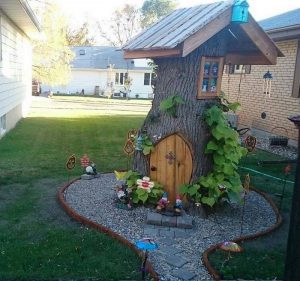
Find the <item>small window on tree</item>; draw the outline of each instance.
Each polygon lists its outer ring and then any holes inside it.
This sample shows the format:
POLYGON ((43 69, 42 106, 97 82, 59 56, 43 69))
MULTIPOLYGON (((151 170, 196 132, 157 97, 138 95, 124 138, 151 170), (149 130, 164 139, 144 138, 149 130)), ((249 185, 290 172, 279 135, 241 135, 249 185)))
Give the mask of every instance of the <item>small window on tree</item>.
POLYGON ((223 57, 202 57, 200 69, 200 74, 198 82, 198 96, 197 94, 198 99, 202 99, 211 98, 218 96, 220 92, 221 82, 223 69, 224 59, 223 57))

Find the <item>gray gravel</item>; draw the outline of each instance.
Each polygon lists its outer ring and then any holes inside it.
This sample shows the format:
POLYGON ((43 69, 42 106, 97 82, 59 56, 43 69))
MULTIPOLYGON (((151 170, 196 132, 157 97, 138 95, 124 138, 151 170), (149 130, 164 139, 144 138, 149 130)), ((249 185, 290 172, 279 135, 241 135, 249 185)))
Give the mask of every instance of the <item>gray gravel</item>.
MULTIPOLYGON (((92 180, 80 180, 73 183, 65 192, 65 197, 66 201, 75 211, 89 219, 113 230, 132 242, 143 237, 143 231, 146 215, 149 210, 143 207, 136 208, 131 211, 117 209, 114 205, 116 180, 113 174, 104 174, 100 177, 92 180)), ((211 245, 239 237, 241 229, 240 226, 242 206, 238 204, 231 204, 233 205, 218 209, 216 213, 209 215, 207 219, 200 219, 194 212, 193 216, 194 220, 194 227, 187 238, 178 238, 174 239, 172 247, 178 248, 183 251, 179 254, 190 261, 181 268, 196 273, 196 277, 191 280, 212 280, 202 263, 201 258, 201 254, 211 245)), ((247 197, 245 208, 243 231, 243 235, 252 234, 265 229, 273 225, 276 221, 275 214, 266 200, 255 192, 251 192, 247 197)), ((150 252, 150 260, 162 280, 175 281, 180 280, 171 275, 173 268, 165 262, 165 256, 158 251, 150 252)), ((152 237, 157 241, 159 245, 164 245, 163 237, 152 237)))

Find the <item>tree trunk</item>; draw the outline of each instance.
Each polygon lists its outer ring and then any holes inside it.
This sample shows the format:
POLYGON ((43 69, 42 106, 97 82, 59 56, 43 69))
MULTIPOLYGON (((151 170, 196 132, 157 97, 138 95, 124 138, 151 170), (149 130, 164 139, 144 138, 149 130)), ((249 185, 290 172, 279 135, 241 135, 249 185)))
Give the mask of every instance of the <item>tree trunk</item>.
MULTIPOLYGON (((162 139, 171 134, 178 133, 183 137, 189 145, 191 149, 193 161, 192 167, 191 181, 197 180, 201 175, 205 175, 212 169, 211 158, 204 153, 207 142, 210 137, 210 133, 203 119, 203 114, 206 109, 219 102, 218 99, 197 100, 198 83, 200 68, 201 56, 207 56, 211 57, 220 56, 225 56, 226 52, 226 44, 224 31, 204 45, 197 49, 185 58, 162 58, 153 60, 158 67, 156 86, 154 92, 155 96, 150 110, 147 117, 144 122, 143 127, 155 145, 160 141, 155 137, 160 135, 162 139), (172 95, 176 95, 181 96, 185 103, 177 106, 177 117, 175 118, 159 110, 160 103, 172 95), (150 117, 155 116, 160 112, 160 117, 156 120, 150 117)), ((145 175, 149 175, 149 156, 145 157, 141 152, 135 152, 134 159, 133 168, 145 175)))

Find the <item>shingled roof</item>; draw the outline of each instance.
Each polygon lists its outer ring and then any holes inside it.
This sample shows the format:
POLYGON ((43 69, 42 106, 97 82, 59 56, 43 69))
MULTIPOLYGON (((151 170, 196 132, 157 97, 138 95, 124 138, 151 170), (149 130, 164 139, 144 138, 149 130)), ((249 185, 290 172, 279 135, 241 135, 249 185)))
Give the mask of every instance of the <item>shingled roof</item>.
POLYGON ((110 64, 114 65, 114 69, 142 70, 150 69, 151 68, 146 66, 144 67, 137 67, 135 64, 135 60, 129 59, 123 59, 123 51, 115 47, 105 46, 77 46, 72 48, 72 50, 76 55, 74 59, 71 63, 72 68, 89 69, 107 69, 110 64))
POLYGON ((250 15, 248 23, 238 24, 231 22, 232 7, 235 1, 233 0, 223 2, 219 2, 176 10, 138 35, 128 43, 123 46, 124 54, 124 58, 144 58, 167 57, 184 57, 206 42, 215 35, 220 32, 228 32, 228 54, 225 62, 237 64, 249 64, 249 60, 254 64, 275 64, 277 56, 283 56, 280 51, 269 37, 250 15), (232 42, 238 38, 238 41, 232 42))
POLYGON ((279 15, 268 18, 259 22, 259 24, 263 29, 267 31, 282 28, 290 27, 295 26, 299 26, 300 28, 300 9, 296 9, 279 15))

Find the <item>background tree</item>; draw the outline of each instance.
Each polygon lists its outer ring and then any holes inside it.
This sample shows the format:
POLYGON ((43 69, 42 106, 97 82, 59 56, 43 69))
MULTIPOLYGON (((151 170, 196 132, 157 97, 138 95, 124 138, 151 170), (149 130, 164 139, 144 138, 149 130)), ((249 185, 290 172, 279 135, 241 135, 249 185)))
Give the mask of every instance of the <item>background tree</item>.
POLYGON ((89 33, 89 25, 86 21, 82 26, 77 29, 75 29, 67 28, 66 33, 66 39, 69 46, 91 46, 95 44, 95 40, 94 39, 89 33))
POLYGON ((177 5, 176 1, 172 0, 145 0, 141 9, 141 24, 142 28, 145 28, 151 25, 175 9, 177 5))
POLYGON ((119 47, 123 45, 127 42, 136 34, 140 31, 139 12, 134 6, 126 4, 123 8, 119 9, 114 12, 110 22, 111 23, 109 27, 106 32, 106 28, 98 22, 97 25, 101 37, 109 44, 113 46, 117 46, 119 47))
POLYGON ((67 26, 64 15, 60 9, 54 4, 47 2, 38 12, 41 16, 41 24, 45 39, 33 42, 33 78, 45 84, 52 85, 65 84, 68 82, 70 73, 70 62, 73 58, 74 54, 68 46, 67 38, 66 34, 67 26))

